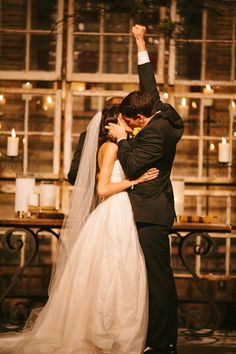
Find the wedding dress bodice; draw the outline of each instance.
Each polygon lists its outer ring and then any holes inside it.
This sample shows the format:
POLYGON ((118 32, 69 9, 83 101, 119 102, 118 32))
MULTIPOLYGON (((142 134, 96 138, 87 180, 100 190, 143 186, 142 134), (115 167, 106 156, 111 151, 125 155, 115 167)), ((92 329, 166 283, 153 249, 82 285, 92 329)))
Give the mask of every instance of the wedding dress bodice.
POLYGON ((119 161, 120 160, 116 160, 113 167, 112 173, 110 179, 111 182, 119 182, 125 179, 126 178, 123 170, 119 161))

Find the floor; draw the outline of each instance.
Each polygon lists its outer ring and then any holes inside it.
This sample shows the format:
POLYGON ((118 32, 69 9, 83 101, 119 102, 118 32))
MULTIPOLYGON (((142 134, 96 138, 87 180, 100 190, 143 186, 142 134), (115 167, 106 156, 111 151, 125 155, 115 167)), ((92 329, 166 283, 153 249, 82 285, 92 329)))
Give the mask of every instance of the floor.
POLYGON ((180 331, 178 345, 178 354, 231 354, 236 353, 236 330, 228 332, 220 331, 216 331, 213 336, 209 337, 202 337, 196 338, 188 336, 184 330, 180 331))

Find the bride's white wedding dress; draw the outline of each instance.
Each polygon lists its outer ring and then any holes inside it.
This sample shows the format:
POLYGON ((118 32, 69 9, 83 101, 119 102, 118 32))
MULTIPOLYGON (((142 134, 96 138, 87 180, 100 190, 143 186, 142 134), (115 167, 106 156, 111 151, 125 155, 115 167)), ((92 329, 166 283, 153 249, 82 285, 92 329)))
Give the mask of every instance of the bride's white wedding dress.
MULTIPOLYGON (((131 207, 127 193, 121 192, 106 199, 92 212, 86 222, 67 263, 59 284, 57 291, 52 293, 31 329, 24 330, 22 333, 0 338, 0 353, 29 354, 94 354, 109 353, 138 354, 142 353, 145 341, 147 322, 147 293, 146 272, 144 260, 140 247, 131 207)), ((119 182, 124 176, 120 163, 116 160, 111 177, 111 182, 119 182)))

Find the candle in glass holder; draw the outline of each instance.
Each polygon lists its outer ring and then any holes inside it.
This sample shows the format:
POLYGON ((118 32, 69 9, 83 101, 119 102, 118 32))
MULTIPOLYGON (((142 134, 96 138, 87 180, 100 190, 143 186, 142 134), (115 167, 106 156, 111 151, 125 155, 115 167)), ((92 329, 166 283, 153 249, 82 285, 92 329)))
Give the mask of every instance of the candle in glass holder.
POLYGON ((233 117, 236 116, 236 105, 235 101, 232 100, 230 105, 229 108, 231 113, 233 117))
POLYGON ((19 142, 19 137, 16 137, 16 133, 15 129, 12 129, 11 134, 11 136, 7 138, 7 156, 14 157, 14 156, 18 156, 19 142))
POLYGON ((178 110, 180 115, 182 118, 186 118, 188 117, 189 107, 187 104, 187 101, 185 97, 183 97, 181 101, 181 105, 178 106, 178 110))
MULTIPOLYGON (((214 94, 214 91, 209 84, 206 84, 206 86, 203 90, 203 93, 206 95, 210 95, 214 94)), ((204 106, 209 107, 211 107, 213 104, 213 99, 211 98, 204 98, 204 106)))
POLYGON ((230 160, 230 147, 229 142, 228 144, 226 140, 223 136, 222 138, 222 142, 218 144, 218 161, 221 163, 228 163, 230 160))

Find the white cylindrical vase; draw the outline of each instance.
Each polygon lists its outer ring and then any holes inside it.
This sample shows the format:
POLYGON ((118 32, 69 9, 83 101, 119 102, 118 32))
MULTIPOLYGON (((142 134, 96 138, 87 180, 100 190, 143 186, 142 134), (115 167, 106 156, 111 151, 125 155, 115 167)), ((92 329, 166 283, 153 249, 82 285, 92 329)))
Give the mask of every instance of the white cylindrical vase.
POLYGON ((35 178, 23 177, 20 177, 16 178, 16 183, 15 202, 15 212, 27 212, 28 208, 29 196, 34 193, 35 189, 35 178))

